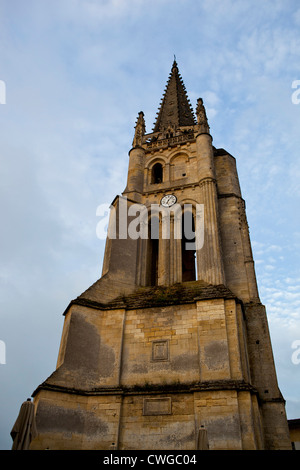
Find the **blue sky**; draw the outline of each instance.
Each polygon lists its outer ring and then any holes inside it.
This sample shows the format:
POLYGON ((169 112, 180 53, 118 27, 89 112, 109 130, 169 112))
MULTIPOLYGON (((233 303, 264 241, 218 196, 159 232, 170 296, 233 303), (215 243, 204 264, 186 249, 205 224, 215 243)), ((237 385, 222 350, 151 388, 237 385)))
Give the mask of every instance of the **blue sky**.
POLYGON ((266 305, 279 385, 286 400, 288 418, 300 418, 300 364, 292 363, 293 342, 300 339, 300 231, 299 214, 300 192, 300 104, 292 103, 293 81, 300 80, 300 3, 292 0, 151 0, 43 0, 0 0, 0 79, 6 84, 6 104, 0 104, 0 205, 2 220, 0 235, 0 340, 6 344, 6 364, 0 364, 1 395, 0 416, 0 449, 9 449, 12 443, 9 433, 22 403, 55 368, 63 322, 62 314, 69 302, 101 276, 104 241, 96 237, 97 216, 95 211, 100 204, 109 203, 125 189, 128 158, 138 111, 144 110, 147 132, 151 131, 175 54, 193 109, 199 96, 204 99, 215 146, 224 148, 236 158, 243 196, 245 200, 261 300, 266 305))

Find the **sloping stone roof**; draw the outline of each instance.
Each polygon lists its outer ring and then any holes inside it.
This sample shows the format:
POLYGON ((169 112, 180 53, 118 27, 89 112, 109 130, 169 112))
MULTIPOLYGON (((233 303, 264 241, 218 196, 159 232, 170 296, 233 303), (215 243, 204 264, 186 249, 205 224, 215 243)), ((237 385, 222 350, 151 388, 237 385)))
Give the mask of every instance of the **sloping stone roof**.
POLYGON ((229 299, 236 299, 236 297, 228 288, 223 285, 219 285, 215 286, 207 284, 201 281, 190 282, 175 284, 171 286, 158 286, 137 288, 133 293, 126 295, 120 295, 113 300, 107 303, 102 303, 85 298, 81 296, 71 302, 69 306, 74 305, 79 305, 106 310, 120 308, 132 309, 165 306, 179 304, 193 303, 198 300, 216 299, 220 298, 229 299))

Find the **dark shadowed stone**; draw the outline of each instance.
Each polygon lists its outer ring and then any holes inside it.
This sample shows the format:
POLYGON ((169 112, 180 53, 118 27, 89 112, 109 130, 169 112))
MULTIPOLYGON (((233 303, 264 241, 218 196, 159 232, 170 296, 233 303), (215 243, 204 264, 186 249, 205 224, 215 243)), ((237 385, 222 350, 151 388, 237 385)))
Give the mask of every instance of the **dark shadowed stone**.
POLYGON ((225 367, 227 363, 228 359, 228 354, 227 345, 225 341, 212 341, 207 345, 205 346, 204 350, 205 356, 204 360, 206 365, 209 369, 214 370, 220 369, 225 367))
POLYGON ((37 428, 39 433, 46 432, 62 432, 68 435, 74 433, 90 435, 105 435, 108 430, 108 425, 93 413, 90 411, 82 410, 78 408, 74 409, 61 407, 56 405, 46 403, 45 401, 41 401, 38 406, 36 420, 37 428))
POLYGON ((81 380, 90 381, 98 381, 100 377, 108 377, 113 375, 115 363, 115 353, 113 349, 102 342, 101 337, 96 327, 87 321, 82 313, 74 311, 71 318, 68 335, 64 362, 61 368, 61 373, 67 370, 77 373, 81 375, 81 380))

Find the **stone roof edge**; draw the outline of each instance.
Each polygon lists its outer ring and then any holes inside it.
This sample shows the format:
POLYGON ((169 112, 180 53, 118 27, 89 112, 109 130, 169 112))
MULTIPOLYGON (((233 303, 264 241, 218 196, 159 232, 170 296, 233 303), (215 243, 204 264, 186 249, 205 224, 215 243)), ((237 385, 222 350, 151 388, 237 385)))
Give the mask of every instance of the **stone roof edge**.
MULTIPOLYGON (((200 294, 191 295, 189 299, 185 297, 181 300, 174 300, 166 298, 158 299, 153 303, 153 299, 146 299, 141 305, 135 296, 142 296, 143 292, 135 291, 135 293, 117 297, 109 303, 103 303, 81 296, 71 301, 63 314, 65 316, 71 306, 78 305, 94 308, 100 310, 123 309, 134 309, 151 308, 151 302, 153 307, 164 306, 170 306, 175 304, 179 304, 181 305, 194 303, 201 300, 208 300, 224 298, 225 299, 233 299, 238 303, 242 304, 244 303, 226 287, 223 285, 209 286, 203 288, 203 292, 200 294), (211 289, 215 289, 214 293, 211 289)), ((163 294, 163 289, 161 291, 163 294)))
POLYGON ((241 391, 250 391, 251 393, 258 394, 257 389, 249 383, 242 380, 230 380, 209 381, 201 382, 193 382, 185 384, 178 383, 176 382, 163 385, 159 384, 151 384, 128 386, 119 386, 99 387, 88 389, 82 389, 72 388, 54 384, 46 381, 39 385, 36 390, 32 394, 33 398, 39 391, 44 390, 52 391, 71 394, 75 394, 87 396, 93 396, 109 394, 120 394, 124 395, 143 394, 160 394, 164 391, 166 393, 188 393, 200 391, 236 390, 241 391))

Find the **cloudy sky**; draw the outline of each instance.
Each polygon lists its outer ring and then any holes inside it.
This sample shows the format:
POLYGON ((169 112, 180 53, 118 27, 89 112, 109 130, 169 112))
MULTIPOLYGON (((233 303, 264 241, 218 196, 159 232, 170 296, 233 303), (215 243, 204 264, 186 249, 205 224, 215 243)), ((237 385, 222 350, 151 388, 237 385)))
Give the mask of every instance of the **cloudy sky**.
POLYGON ((242 191, 246 205, 261 300, 266 305, 280 389, 285 397, 288 418, 300 418, 300 354, 293 346, 300 348, 300 231, 299 214, 300 192, 300 93, 295 87, 300 77, 300 4, 297 0, 33 0, 0 0, 0 208, 1 212, 0 249, 0 363, 1 402, 0 409, 0 449, 10 449, 12 441, 9 434, 21 404, 55 369, 63 322, 62 313, 72 299, 78 296, 101 275, 104 241, 96 237, 97 206, 109 203, 125 189, 128 160, 135 122, 139 111, 145 112, 147 132, 151 132, 157 111, 175 54, 190 100, 195 108, 198 96, 204 99, 215 146, 224 148, 236 157, 242 191))

